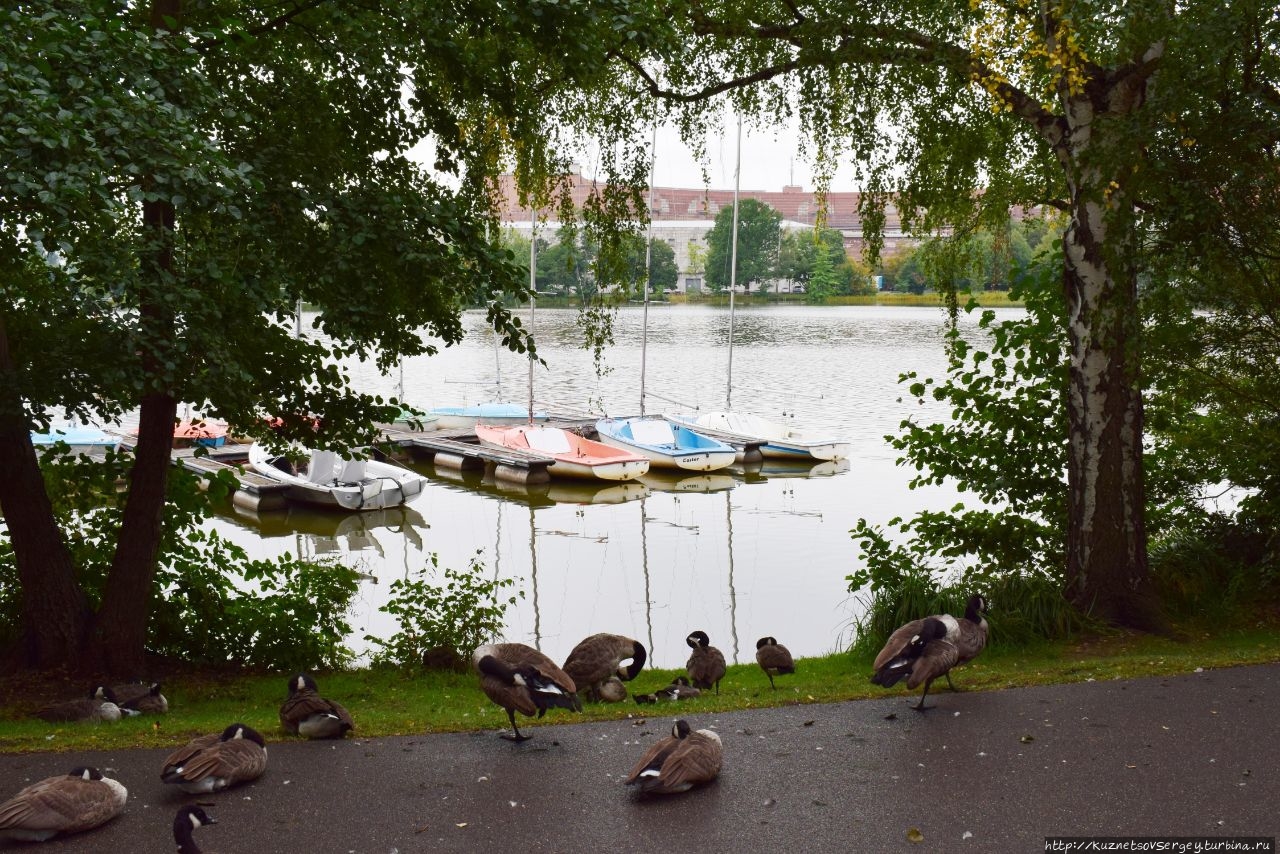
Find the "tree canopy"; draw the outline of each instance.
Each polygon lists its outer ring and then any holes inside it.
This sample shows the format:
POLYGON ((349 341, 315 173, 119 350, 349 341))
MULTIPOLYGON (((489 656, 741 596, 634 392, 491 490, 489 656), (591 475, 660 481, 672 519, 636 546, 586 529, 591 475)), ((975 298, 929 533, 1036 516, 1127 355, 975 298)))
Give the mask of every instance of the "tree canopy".
MULTIPOLYGON (((1015 206, 1047 205, 1065 212, 1060 257, 1067 377, 1058 402, 1064 411, 1067 497, 1064 588, 1073 603, 1099 617, 1148 628, 1161 624, 1148 572, 1141 339, 1144 309, 1138 284, 1163 252, 1178 242, 1202 246, 1200 235, 1259 251, 1235 213, 1258 206, 1276 171, 1280 98, 1280 21, 1269 7, 1245 0, 1159 4, 1136 0, 1114 4, 909 0, 889 5, 808 2, 755 5, 674 2, 663 6, 664 37, 622 47, 618 59, 640 82, 633 97, 667 103, 693 137, 719 121, 726 101, 749 121, 768 123, 780 116, 797 116, 822 174, 830 175, 836 162, 852 165, 863 188, 860 213, 869 251, 877 252, 886 203, 892 199, 905 227, 923 234, 953 228, 961 245, 979 226, 1000 227, 1015 206)), ((1203 261, 1182 255, 1192 268, 1203 261)))
MULTIPOLYGON (((736 284, 749 290, 751 285, 772 276, 777 265, 782 215, 768 205, 753 199, 741 199, 739 209, 736 284)), ((728 287, 731 279, 730 265, 733 254, 733 207, 727 206, 718 211, 713 228, 707 234, 706 282, 713 291, 721 291, 728 287)))
MULTIPOLYGON (((460 307, 470 294, 523 293, 527 283, 496 237, 493 198, 498 173, 513 168, 520 193, 546 206, 570 160, 561 143, 574 118, 555 110, 560 92, 588 87, 640 20, 625 4, 465 2, 448 6, 416 2, 359 6, 314 1, 266 7, 243 2, 129 4, 32 0, 0 12, 0 143, 7 156, 0 182, 0 469, 0 498, 23 592, 24 660, 44 667, 78 662, 139 674, 161 533, 172 431, 179 401, 250 433, 265 433, 266 418, 279 418, 279 436, 330 446, 365 441, 389 402, 352 390, 338 362, 345 357, 371 358, 381 367, 432 348, 425 336, 452 343, 461 336, 460 307), (29 436, 56 412, 105 421, 137 409, 140 427, 112 563, 98 603, 90 603, 44 490, 29 436), (314 330, 299 339, 292 334, 292 312, 300 299, 319 308, 314 330), (432 169, 417 162, 418 145, 432 153, 432 169)), ((513 349, 528 346, 519 323, 495 299, 488 317, 513 349)), ((605 197, 587 219, 607 219, 622 203, 605 197)))

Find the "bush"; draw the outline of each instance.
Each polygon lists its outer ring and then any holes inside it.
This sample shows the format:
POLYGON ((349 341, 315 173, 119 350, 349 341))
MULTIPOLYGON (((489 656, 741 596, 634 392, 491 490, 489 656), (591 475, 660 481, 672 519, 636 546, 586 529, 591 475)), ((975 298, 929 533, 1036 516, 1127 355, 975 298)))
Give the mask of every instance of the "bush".
POLYGON ((366 635, 365 639, 377 647, 371 657, 374 664, 414 668, 422 665, 424 653, 451 653, 454 661, 469 662, 474 649, 497 638, 503 630, 506 608, 524 596, 523 592, 507 593, 517 582, 513 579, 484 579, 485 567, 478 551, 466 570, 440 569, 438 555, 429 556, 429 568, 416 572, 414 578, 393 581, 390 587, 392 598, 379 611, 396 616, 400 630, 387 640, 366 635), (438 575, 442 583, 434 584, 428 580, 438 575))
MULTIPOLYGON (((274 561, 252 560, 242 548, 201 527, 212 498, 225 496, 235 483, 228 477, 214 478, 206 493, 193 474, 177 468, 170 475, 146 646, 150 653, 179 659, 192 664, 224 664, 230 662, 267 669, 290 670, 340 667, 353 657, 343 640, 352 631, 345 618, 358 586, 358 575, 353 570, 331 562, 299 560, 287 555, 274 561)), ((41 460, 46 486, 75 564, 78 581, 95 609, 99 604, 115 550, 125 495, 115 485, 125 476, 130 457, 111 455, 101 462, 44 454, 41 460)), ((11 545, 0 529, 0 641, 13 642, 20 625, 21 591, 11 545)))

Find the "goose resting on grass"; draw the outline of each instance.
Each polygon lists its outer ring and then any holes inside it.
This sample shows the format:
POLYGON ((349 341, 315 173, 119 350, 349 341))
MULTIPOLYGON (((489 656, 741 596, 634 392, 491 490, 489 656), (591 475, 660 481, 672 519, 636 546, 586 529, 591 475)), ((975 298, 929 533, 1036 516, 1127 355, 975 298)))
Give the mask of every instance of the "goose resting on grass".
POLYGON ((319 694, 316 682, 309 675, 299 674, 289 679, 288 696, 279 709, 279 717, 282 726, 287 732, 313 739, 341 738, 355 728, 353 720, 345 708, 337 702, 326 699, 319 694))

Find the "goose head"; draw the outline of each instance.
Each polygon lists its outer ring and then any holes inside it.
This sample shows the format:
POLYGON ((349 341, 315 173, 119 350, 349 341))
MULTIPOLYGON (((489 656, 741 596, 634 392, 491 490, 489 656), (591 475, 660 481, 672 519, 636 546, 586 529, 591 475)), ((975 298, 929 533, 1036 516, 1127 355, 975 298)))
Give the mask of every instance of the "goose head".
POLYGON ((979 594, 973 594, 968 598, 965 615, 965 618, 972 622, 977 623, 982 619, 982 615, 986 614, 988 610, 988 604, 985 598, 979 594))
POLYGON ((223 742, 241 739, 252 741, 265 749, 265 741, 262 735, 254 729, 243 723, 238 722, 230 725, 220 734, 219 741, 223 742))
POLYGON ((683 719, 678 719, 673 725, 671 733, 672 737, 682 740, 688 737, 691 732, 691 726, 683 719))
POLYGON ((694 649, 709 647, 709 638, 706 632, 698 630, 689 634, 686 639, 687 645, 694 649))
POLYGON ((316 682, 309 676, 305 674, 298 674, 290 678, 288 691, 290 696, 303 691, 309 690, 314 692, 318 692, 318 688, 316 682))
POLYGON ((208 825, 216 824, 218 822, 198 805, 188 805, 180 808, 175 816, 173 823, 173 835, 178 847, 179 854, 199 854, 199 848, 195 845, 192 835, 195 829, 208 825))
POLYGON ((777 646, 777 639, 771 636, 767 636, 759 639, 756 644, 756 649, 758 650, 766 646, 777 646))
POLYGON ((624 681, 629 681, 635 678, 643 668, 647 660, 647 652, 644 646, 638 641, 634 641, 631 657, 631 663, 625 667, 619 667, 617 671, 618 678, 624 681))
POLYGON ((95 767, 81 766, 73 769, 69 772, 68 776, 82 779, 87 781, 102 780, 103 776, 100 770, 95 767))

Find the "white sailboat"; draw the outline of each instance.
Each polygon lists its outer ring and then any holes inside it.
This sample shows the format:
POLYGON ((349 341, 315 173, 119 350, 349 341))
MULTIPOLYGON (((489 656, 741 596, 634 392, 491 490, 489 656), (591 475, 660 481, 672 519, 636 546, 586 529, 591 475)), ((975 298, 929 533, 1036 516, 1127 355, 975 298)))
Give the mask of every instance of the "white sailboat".
MULTIPOLYGON (((673 422, 662 416, 648 417, 645 413, 645 367, 647 360, 647 330, 652 256, 652 218, 651 214, 646 244, 646 278, 643 291, 643 314, 640 389, 640 416, 629 418, 606 418, 598 420, 596 428, 600 441, 613 447, 637 453, 648 459, 651 467, 704 472, 725 468, 735 462, 738 452, 730 445, 702 434, 687 426, 673 422)), ((653 207, 653 174, 651 165, 649 209, 653 207)), ((653 145, 656 156, 656 122, 653 145)))
POLYGON ((846 459, 852 447, 847 440, 817 435, 797 429, 787 424, 759 416, 732 410, 732 373, 739 209, 739 186, 741 159, 742 121, 739 116, 738 125, 737 157, 733 203, 729 299, 730 306, 726 409, 693 414, 666 414, 666 418, 673 423, 689 429, 713 431, 733 444, 758 443, 763 457, 821 461, 846 459))

